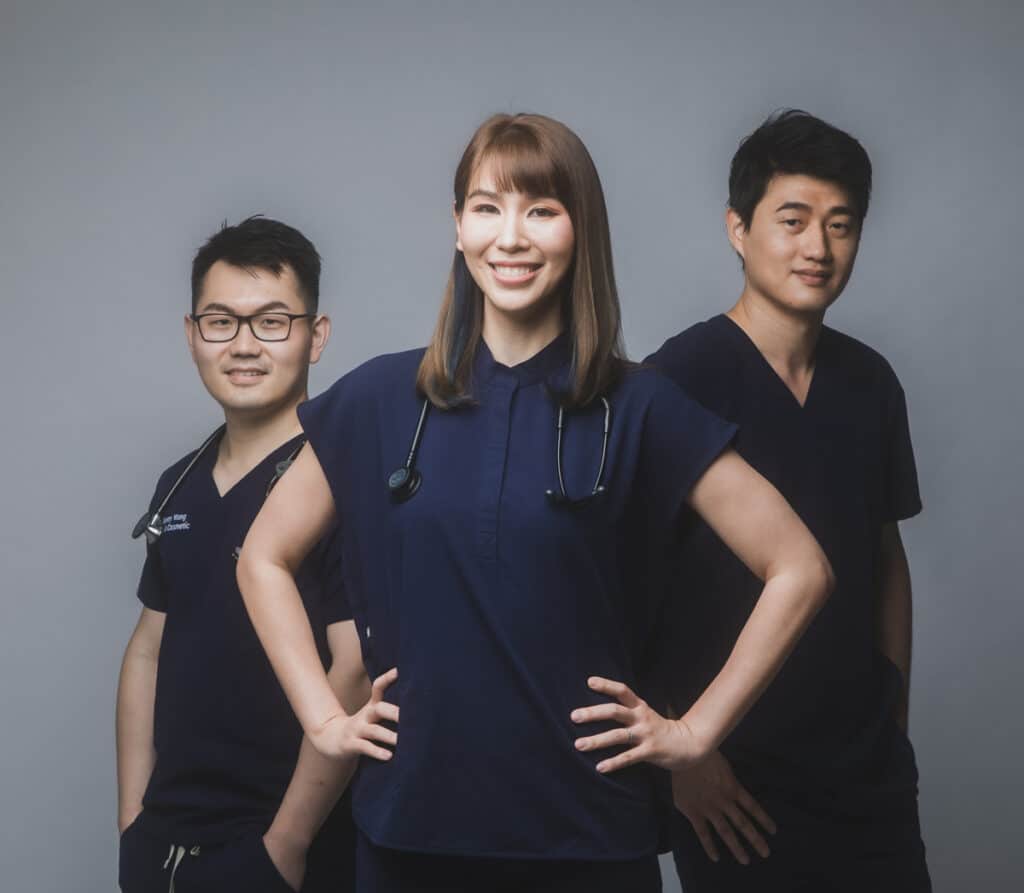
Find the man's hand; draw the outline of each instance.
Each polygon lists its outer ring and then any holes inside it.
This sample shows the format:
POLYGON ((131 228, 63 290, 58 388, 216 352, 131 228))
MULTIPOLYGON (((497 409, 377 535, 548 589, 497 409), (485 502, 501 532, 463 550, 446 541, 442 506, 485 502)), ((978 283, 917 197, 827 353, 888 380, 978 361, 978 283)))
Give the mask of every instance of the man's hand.
POLYGON ((342 714, 329 719, 315 732, 307 735, 318 752, 329 757, 338 758, 364 755, 385 762, 392 758, 393 751, 379 745, 384 744, 394 747, 397 743, 397 733, 381 725, 382 721, 399 722, 399 707, 383 701, 384 692, 398 677, 398 668, 393 668, 374 680, 370 698, 358 712, 350 716, 342 714))
POLYGON ((771 853, 761 829, 773 834, 777 831, 775 823, 736 778, 729 762, 716 750, 706 759, 694 765, 673 771, 671 776, 674 805, 689 821, 709 858, 717 863, 720 857, 711 829, 715 830, 736 859, 743 865, 749 864, 749 855, 736 833, 741 833, 758 854, 766 858, 771 853))
POLYGON ((305 877, 306 867, 307 848, 305 844, 277 833, 271 828, 263 837, 263 843, 270 858, 278 872, 290 887, 297 893, 301 888, 305 877))
POLYGON ((577 739, 575 745, 578 750, 587 751, 617 746, 628 748, 624 752, 598 763, 596 769, 602 773, 612 772, 639 762, 646 762, 670 770, 689 765, 705 757, 706 749, 682 720, 673 720, 663 717, 623 683, 592 676, 588 681, 588 687, 616 699, 616 701, 573 710, 570 719, 578 724, 600 721, 613 721, 622 724, 623 728, 615 729, 593 736, 577 739))

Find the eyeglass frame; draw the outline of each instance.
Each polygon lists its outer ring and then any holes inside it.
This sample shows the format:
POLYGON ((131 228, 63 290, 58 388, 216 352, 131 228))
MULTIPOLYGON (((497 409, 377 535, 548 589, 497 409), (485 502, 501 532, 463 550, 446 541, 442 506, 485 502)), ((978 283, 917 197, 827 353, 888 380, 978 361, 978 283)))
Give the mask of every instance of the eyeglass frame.
POLYGON ((242 315, 221 311, 214 311, 198 314, 189 314, 189 318, 196 326, 202 340, 207 343, 215 343, 222 344, 231 342, 236 338, 241 330, 242 323, 247 324, 254 338, 264 343, 278 343, 289 340, 293 323, 297 319, 315 319, 319 315, 314 313, 297 314, 274 310, 269 310, 253 314, 242 315), (283 338, 263 338, 256 333, 252 320, 263 316, 281 316, 289 319, 288 330, 283 338), (200 319, 213 316, 234 318, 236 325, 235 330, 231 337, 223 339, 209 339, 203 332, 200 319))

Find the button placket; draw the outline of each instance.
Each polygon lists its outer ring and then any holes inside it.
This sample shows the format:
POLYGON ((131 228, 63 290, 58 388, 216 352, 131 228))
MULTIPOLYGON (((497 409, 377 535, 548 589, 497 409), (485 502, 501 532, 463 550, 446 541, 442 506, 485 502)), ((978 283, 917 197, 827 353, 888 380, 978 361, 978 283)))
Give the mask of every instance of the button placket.
POLYGON ((518 387, 518 381, 514 377, 498 374, 489 382, 485 408, 486 417, 482 455, 482 467, 476 542, 478 554, 487 561, 496 562, 499 512, 507 459, 513 399, 518 387))

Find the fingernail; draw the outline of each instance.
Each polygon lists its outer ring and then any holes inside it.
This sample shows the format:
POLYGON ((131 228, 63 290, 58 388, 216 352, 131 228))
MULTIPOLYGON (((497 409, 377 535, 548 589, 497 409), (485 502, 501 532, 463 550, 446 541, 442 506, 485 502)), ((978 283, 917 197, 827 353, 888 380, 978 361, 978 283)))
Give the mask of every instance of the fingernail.
POLYGON ((580 750, 586 749, 586 743, 583 739, 579 739, 575 741, 575 747, 580 750))
POLYGON ((572 721, 577 722, 581 719, 581 711, 577 711, 572 712, 571 717, 572 721))

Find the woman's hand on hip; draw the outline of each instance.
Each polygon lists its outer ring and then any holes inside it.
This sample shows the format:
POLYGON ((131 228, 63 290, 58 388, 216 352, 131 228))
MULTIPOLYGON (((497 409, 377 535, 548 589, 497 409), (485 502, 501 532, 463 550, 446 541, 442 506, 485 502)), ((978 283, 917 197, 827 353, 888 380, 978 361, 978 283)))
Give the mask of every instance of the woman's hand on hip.
POLYGON ((362 708, 352 715, 340 714, 330 718, 320 726, 319 730, 309 735, 311 742, 317 751, 328 757, 339 758, 364 755, 382 761, 391 760, 394 751, 380 745, 397 746, 397 733, 380 724, 385 721, 399 723, 399 707, 383 700, 384 692, 398 677, 398 668, 393 668, 374 680, 370 698, 362 708))
POLYGON ((700 742, 683 720, 672 720, 661 715, 623 683, 598 677, 589 677, 588 688, 616 699, 608 703, 575 709, 571 715, 572 722, 580 724, 602 721, 618 722, 622 727, 591 736, 577 739, 575 745, 578 750, 586 752, 615 747, 626 747, 626 750, 599 763, 596 768, 600 773, 609 773, 640 762, 646 762, 668 770, 679 769, 693 764, 707 755, 708 747, 700 742))

